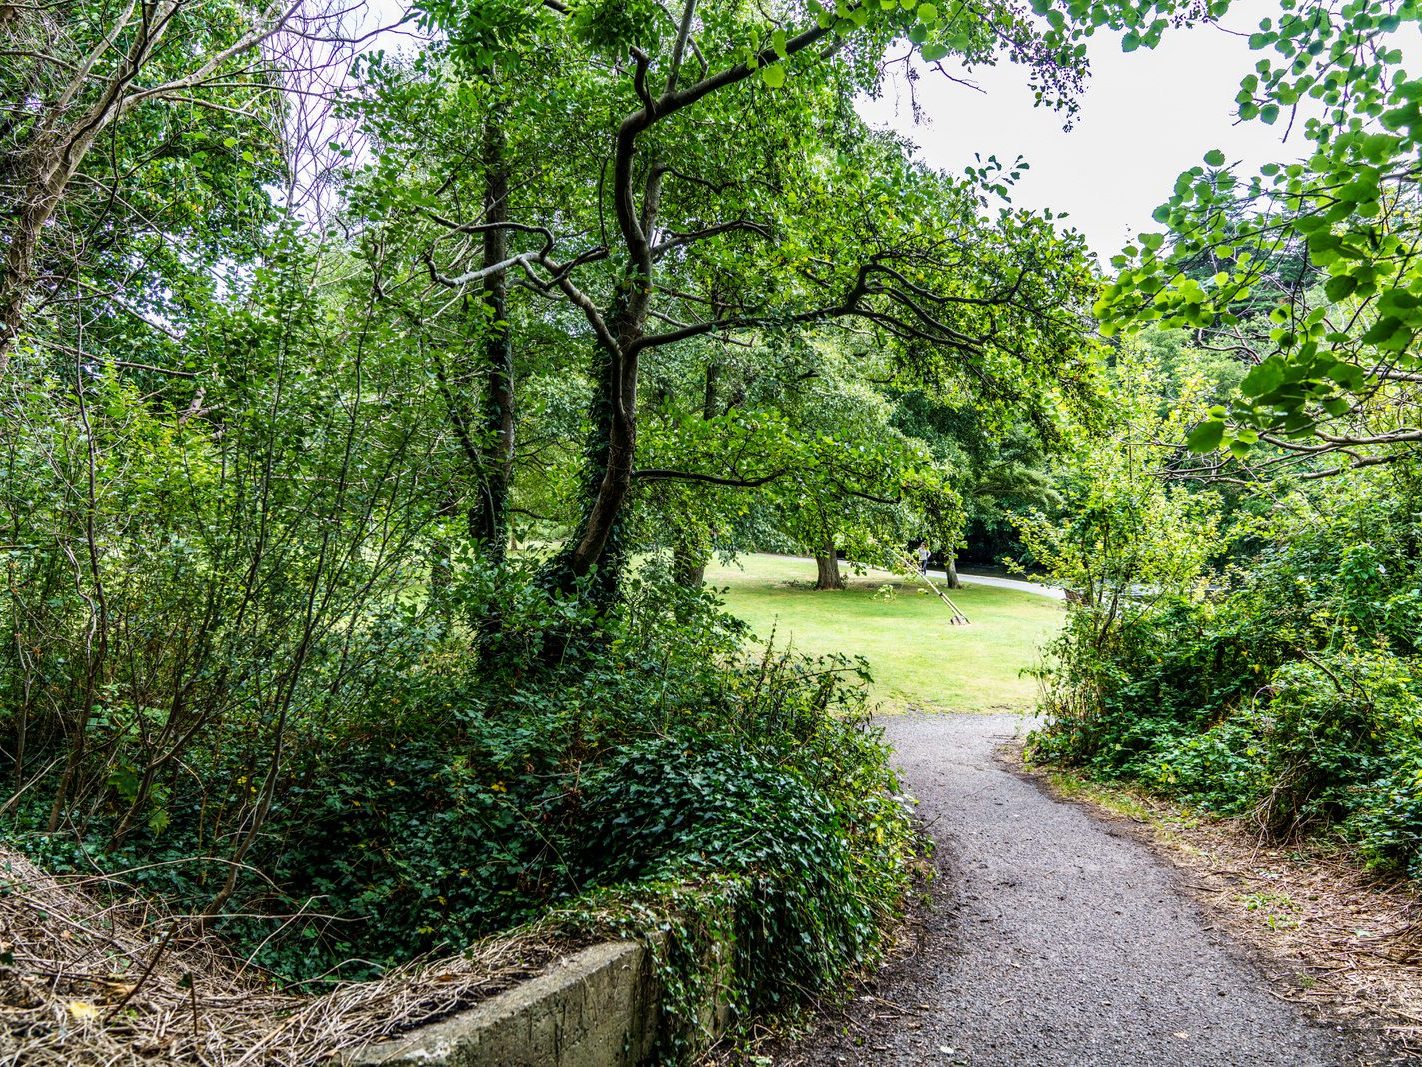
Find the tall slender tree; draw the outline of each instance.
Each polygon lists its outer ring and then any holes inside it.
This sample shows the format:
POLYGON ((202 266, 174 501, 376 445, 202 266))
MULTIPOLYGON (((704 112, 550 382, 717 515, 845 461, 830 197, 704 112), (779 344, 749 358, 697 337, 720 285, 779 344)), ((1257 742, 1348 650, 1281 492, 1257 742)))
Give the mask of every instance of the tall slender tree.
MULTIPOLYGON (((425 8, 457 50, 480 63, 537 35, 583 60, 526 81, 519 106, 509 111, 510 139, 580 93, 594 93, 603 109, 599 127, 582 131, 568 161, 551 162, 552 144, 523 142, 514 166, 525 174, 549 164, 593 194, 587 210, 477 223, 520 239, 506 264, 532 292, 575 308, 584 318, 594 390, 583 515, 549 579, 567 588, 596 571, 600 599, 615 596, 622 560, 622 525, 637 476, 639 389, 643 364, 659 350, 711 335, 746 336, 768 329, 808 329, 855 321, 872 325, 917 375, 968 384, 989 402, 1003 402, 1047 379, 1069 395, 1088 377, 1080 314, 1090 278, 1080 243, 1059 238, 1049 223, 1018 212, 995 220, 984 210, 987 180, 952 181, 910 161, 902 144, 865 130, 853 112, 854 94, 874 84, 889 43, 905 32, 931 60, 955 50, 982 61, 1001 49, 1028 64, 1045 96, 1064 96, 1075 82, 1074 68, 1008 6, 975 13, 847 5, 839 15, 815 6, 763 15, 735 5, 689 0, 674 17, 654 5, 521 8, 489 3, 431 3, 425 8), (718 295, 683 283, 694 270, 716 274, 718 295)), ((472 283, 481 274, 440 263, 435 274, 472 283)))

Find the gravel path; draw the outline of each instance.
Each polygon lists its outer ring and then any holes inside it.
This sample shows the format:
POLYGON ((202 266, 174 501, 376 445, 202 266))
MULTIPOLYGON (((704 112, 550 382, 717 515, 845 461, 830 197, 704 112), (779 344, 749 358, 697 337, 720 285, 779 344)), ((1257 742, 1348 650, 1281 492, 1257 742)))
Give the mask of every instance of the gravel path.
POLYGON ((908 786, 936 838, 940 877, 915 950, 900 957, 843 1018, 832 1018, 814 1038, 776 1058, 780 1064, 872 1064, 876 1067, 919 1067, 936 1064, 1132 1067, 1147 1064, 1193 1067, 1314 1066, 1373 1063, 1342 1033, 1308 1022, 1298 1010, 1272 995, 1258 968, 1208 929, 1199 911, 1172 886, 1175 874, 1142 845, 1074 805, 1057 802, 995 760, 994 749, 1016 731, 1016 716, 908 715, 883 719, 908 786))

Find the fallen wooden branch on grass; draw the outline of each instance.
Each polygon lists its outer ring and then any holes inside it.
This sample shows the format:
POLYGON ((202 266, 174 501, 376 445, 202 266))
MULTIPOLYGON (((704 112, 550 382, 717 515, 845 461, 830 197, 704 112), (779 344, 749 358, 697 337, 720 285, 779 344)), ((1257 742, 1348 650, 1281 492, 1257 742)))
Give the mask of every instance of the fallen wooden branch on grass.
POLYGON ((970 621, 966 615, 947 594, 934 583, 914 562, 906 553, 894 557, 898 562, 903 574, 917 579, 923 583, 949 607, 953 613, 950 624, 955 625, 970 625, 970 621))

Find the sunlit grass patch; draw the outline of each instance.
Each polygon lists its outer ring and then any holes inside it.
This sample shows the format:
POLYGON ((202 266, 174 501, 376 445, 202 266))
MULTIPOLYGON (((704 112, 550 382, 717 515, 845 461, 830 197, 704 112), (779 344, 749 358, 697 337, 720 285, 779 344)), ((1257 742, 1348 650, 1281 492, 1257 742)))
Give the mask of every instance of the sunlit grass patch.
POLYGON ((971 621, 969 626, 953 626, 951 609, 919 584, 879 570, 857 575, 845 570, 848 588, 840 591, 814 591, 814 561, 780 556, 750 555, 730 565, 715 564, 707 570, 707 582, 725 590, 729 610, 749 623, 762 640, 774 633, 778 643, 792 642, 797 649, 810 654, 839 653, 865 656, 875 676, 874 696, 887 707, 966 711, 1021 710, 1031 706, 1037 696, 1037 681, 1022 672, 1038 664, 1040 647, 1059 629, 1064 611, 1060 602, 1013 590, 971 585, 949 594, 971 621))

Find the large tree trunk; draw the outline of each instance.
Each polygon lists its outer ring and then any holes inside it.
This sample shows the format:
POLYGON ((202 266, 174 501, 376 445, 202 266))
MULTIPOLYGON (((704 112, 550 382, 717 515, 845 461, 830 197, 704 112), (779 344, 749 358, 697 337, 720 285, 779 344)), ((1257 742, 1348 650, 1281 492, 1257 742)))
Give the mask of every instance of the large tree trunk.
MULTIPOLYGON (((508 321, 508 272, 499 270, 485 278, 483 300, 488 320, 484 347, 486 384, 480 443, 479 496, 470 514, 470 531, 497 564, 506 558, 509 541, 508 507, 515 441, 513 347, 508 321)), ((483 222, 499 224, 508 221, 508 174, 500 113, 496 111, 484 130, 484 163, 486 179, 483 222)), ((508 255, 508 230, 497 228, 484 232, 483 264, 486 268, 504 261, 508 255)))
MULTIPOLYGON (((712 554, 712 541, 706 530, 698 524, 689 524, 691 529, 683 528, 678 534, 673 544, 673 579, 677 584, 687 588, 699 589, 704 582, 705 571, 712 554)), ((719 366, 714 360, 706 365, 702 416, 704 420, 712 420, 717 414, 719 366)))
POLYGON ((846 587, 839 568, 838 559, 833 543, 830 543, 824 551, 815 555, 818 573, 815 588, 819 590, 839 590, 846 587))
POLYGON ((674 560, 673 572, 676 583, 684 588, 693 589, 699 589, 704 584, 706 567, 709 561, 699 558, 684 556, 674 560))
POLYGON ((703 400, 703 420, 709 420, 714 419, 718 412, 718 385, 720 366, 713 360, 707 364, 705 375, 705 382, 703 400))
POLYGON ((944 550, 944 561, 947 587, 954 590, 963 588, 956 567, 956 553, 950 550, 944 550))
POLYGON ((672 547, 672 573, 674 581, 684 588, 699 589, 704 582, 706 568, 709 562, 710 554, 702 543, 693 537, 679 537, 672 547))
POLYGON ((593 429, 584 476, 586 510, 570 548, 552 563, 547 583, 564 590, 596 571, 596 578, 588 590, 601 612, 610 608, 619 595, 626 554, 624 539, 624 508, 631 491, 636 453, 639 357, 654 288, 652 250, 646 235, 653 232, 659 209, 662 169, 651 164, 640 216, 635 209, 631 192, 632 142, 620 139, 615 171, 619 222, 633 255, 598 347, 595 392, 591 412, 593 429))
POLYGON ((621 573, 626 558, 623 507, 630 493, 636 444, 635 370, 629 383, 622 355, 603 348, 598 352, 590 434, 582 479, 585 511, 569 548, 551 563, 547 581, 552 587, 566 593, 596 572, 588 591, 601 611, 610 608, 619 594, 621 573))
MULTIPOLYGON (((429 553, 429 603, 436 616, 448 627, 453 623, 453 615, 451 598, 452 588, 453 566, 451 546, 447 535, 440 526, 436 526, 434 538, 429 553)), ((451 495, 446 495, 438 510, 440 517, 447 519, 459 515, 458 501, 451 495)))

